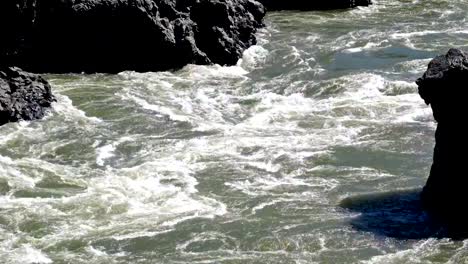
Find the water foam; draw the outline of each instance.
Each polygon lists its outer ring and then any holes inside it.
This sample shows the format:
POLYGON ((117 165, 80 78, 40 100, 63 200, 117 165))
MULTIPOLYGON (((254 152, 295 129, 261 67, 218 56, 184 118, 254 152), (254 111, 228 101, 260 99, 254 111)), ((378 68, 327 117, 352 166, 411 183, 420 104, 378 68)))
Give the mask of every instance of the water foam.
POLYGON ((2 249, 7 251, 6 256, 2 257, 2 253, 0 253, 0 261, 2 258, 5 262, 9 263, 40 264, 48 264, 53 262, 46 254, 28 244, 24 244, 16 249, 10 250, 2 249))

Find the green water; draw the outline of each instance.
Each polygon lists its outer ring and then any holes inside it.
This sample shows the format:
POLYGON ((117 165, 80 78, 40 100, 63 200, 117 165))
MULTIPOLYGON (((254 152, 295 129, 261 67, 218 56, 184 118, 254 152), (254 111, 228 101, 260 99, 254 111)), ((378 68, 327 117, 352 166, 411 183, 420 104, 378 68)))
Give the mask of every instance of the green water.
POLYGON ((48 75, 58 100, 49 116, 41 121, 0 126, 0 263, 352 263, 468 263, 468 241, 455 241, 439 236, 418 206, 418 194, 427 177, 432 160, 433 136, 435 128, 431 111, 418 96, 415 81, 425 70, 430 59, 452 47, 468 48, 468 2, 463 0, 443 1, 405 1, 375 0, 373 7, 331 12, 271 12, 266 19, 267 27, 258 33, 259 44, 246 51, 237 67, 189 66, 175 72, 145 73, 124 72, 117 75, 48 75))

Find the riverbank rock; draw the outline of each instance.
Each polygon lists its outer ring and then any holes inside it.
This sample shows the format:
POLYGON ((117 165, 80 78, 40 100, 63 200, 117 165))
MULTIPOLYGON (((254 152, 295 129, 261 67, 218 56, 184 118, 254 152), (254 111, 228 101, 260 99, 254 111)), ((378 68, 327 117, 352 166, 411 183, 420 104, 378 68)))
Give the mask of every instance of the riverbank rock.
POLYGON ((7 66, 14 65, 33 72, 117 72, 125 70, 146 71, 154 71, 175 69, 190 64, 211 64, 232 65, 236 63, 245 49, 256 43, 255 32, 262 24, 265 11, 262 5, 252 0, 62 0, 10 0, 0 2, 0 24, 5 25, 0 46, 0 63, 7 66))
POLYGON ((300 10, 304 11, 313 10, 323 10, 340 9, 353 8, 359 6, 368 6, 371 4, 371 0, 325 0, 321 1, 295 0, 259 0, 266 8, 268 11, 291 10, 300 10))
POLYGON ((15 122, 21 120, 32 120, 41 118, 44 116, 47 109, 54 100, 54 98, 51 92, 51 88, 47 81, 38 75, 25 72, 18 68, 12 67, 0 67, 0 125, 11 122, 15 122))
POLYGON ((466 87, 468 80, 468 54, 458 49, 450 49, 446 55, 439 56, 432 60, 422 78, 418 79, 419 93, 426 103, 431 105, 434 117, 438 124, 435 136, 436 144, 434 151, 433 163, 428 181, 423 190, 422 197, 425 208, 441 217, 458 229, 468 230, 468 217, 466 213, 468 198, 466 191, 468 184, 467 161, 465 153, 468 148, 468 140, 465 120, 468 115, 468 109, 465 102, 468 91, 466 87))

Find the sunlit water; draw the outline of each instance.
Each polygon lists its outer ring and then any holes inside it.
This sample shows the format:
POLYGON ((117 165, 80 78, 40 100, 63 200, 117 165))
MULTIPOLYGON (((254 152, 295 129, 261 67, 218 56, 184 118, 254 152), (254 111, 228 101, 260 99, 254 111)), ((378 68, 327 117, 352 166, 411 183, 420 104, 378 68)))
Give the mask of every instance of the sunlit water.
POLYGON ((271 12, 266 19, 267 28, 258 33, 259 44, 246 51, 237 67, 189 66, 175 72, 145 73, 125 72, 115 75, 48 75, 58 100, 48 117, 41 121, 0 126, 0 263, 371 263, 468 263, 468 241, 455 241, 433 233, 418 205, 418 193, 425 182, 431 163, 435 124, 430 110, 419 97, 414 82, 425 70, 431 58, 453 47, 468 48, 468 1, 415 1, 375 0, 373 7, 331 12, 271 12))

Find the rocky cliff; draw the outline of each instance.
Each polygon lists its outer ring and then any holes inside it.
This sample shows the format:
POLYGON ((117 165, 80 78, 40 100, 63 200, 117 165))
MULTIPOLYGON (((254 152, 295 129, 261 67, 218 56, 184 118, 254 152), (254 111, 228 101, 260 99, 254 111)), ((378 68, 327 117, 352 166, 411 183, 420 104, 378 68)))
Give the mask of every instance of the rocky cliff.
POLYGON ((262 5, 252 0, 10 0, 0 2, 0 25, 4 25, 0 45, 0 64, 9 66, 13 65, 35 72, 118 72, 123 70, 152 71, 175 69, 191 63, 196 64, 206 64, 215 63, 223 65, 235 64, 245 49, 256 43, 255 35, 257 28, 261 27, 265 12, 262 5))
POLYGON ((37 75, 25 72, 18 68, 12 67, 0 67, 0 125, 21 120, 32 120, 41 118, 44 116, 47 109, 54 100, 50 85, 41 77, 37 75))

